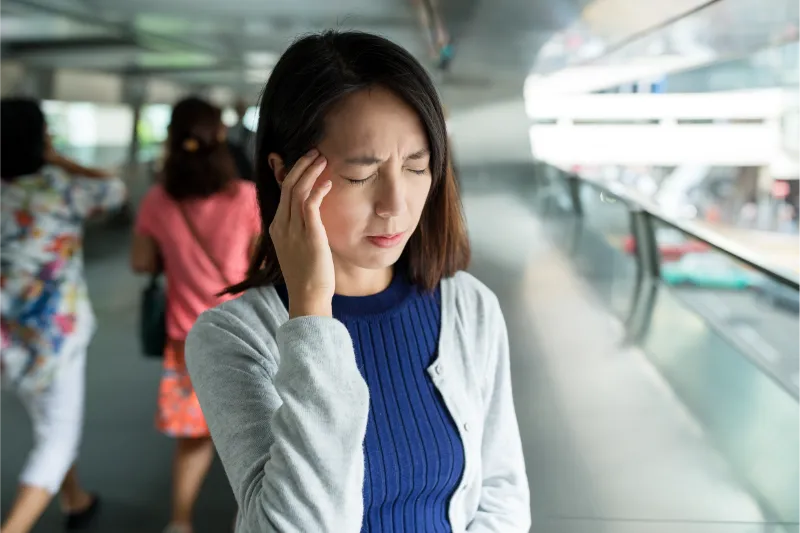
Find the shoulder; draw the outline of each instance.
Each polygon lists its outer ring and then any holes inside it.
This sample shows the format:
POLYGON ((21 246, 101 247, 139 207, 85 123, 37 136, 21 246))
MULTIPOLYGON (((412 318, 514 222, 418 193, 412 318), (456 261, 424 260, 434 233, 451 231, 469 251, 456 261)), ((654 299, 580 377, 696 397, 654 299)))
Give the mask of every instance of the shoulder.
POLYGON ((159 222, 169 201, 167 193, 159 183, 150 187, 143 196, 137 208, 136 225, 137 232, 148 233, 146 234, 155 235, 159 234, 169 226, 159 222))
POLYGON ((498 299, 492 290, 470 273, 463 271, 459 271, 454 276, 444 279, 443 283, 449 286, 457 314, 463 318, 480 323, 492 322, 497 320, 498 315, 502 320, 502 315, 498 299))
POLYGON ((163 204, 170 200, 162 184, 153 184, 147 191, 142 199, 142 205, 148 205, 163 204))
POLYGON ((246 352, 259 358, 263 366, 270 366, 275 363, 277 330, 288 318, 282 303, 271 287, 260 287, 247 290, 236 298, 225 302, 201 314, 192 328, 187 338, 187 356, 196 360, 211 358, 215 360, 228 354, 246 352))
POLYGON ((498 350, 507 342, 507 329, 498 299, 494 293, 483 283, 467 272, 458 272, 453 277, 443 280, 442 300, 443 312, 447 317, 447 326, 461 340, 453 345, 457 359, 461 361, 464 367, 472 370, 471 379, 481 380, 475 376, 485 376, 490 367, 497 364, 500 354, 498 350))
POLYGON ((248 205, 256 209, 258 208, 257 190, 255 184, 251 182, 239 179, 237 182, 236 196, 237 202, 241 205, 248 205))
POLYGON ((33 199, 36 205, 36 211, 45 212, 51 209, 58 209, 70 203, 73 184, 73 180, 59 168, 51 166, 44 166, 39 171, 25 176, 21 176, 9 182, 4 181, 2 189, 4 200, 9 203, 19 200, 27 204, 33 199))
POLYGON ((252 182, 241 179, 237 180, 237 195, 247 198, 256 198, 257 192, 255 184, 252 182))
POLYGON ((72 184, 73 178, 62 169, 52 165, 45 165, 38 173, 33 175, 36 177, 44 177, 53 187, 67 187, 72 184))

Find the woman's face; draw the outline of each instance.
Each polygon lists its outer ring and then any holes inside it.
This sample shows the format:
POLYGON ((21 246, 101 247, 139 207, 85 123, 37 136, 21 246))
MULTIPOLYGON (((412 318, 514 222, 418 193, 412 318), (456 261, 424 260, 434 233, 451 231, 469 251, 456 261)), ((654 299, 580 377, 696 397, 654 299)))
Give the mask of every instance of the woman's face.
POLYGON ((318 147, 328 162, 320 180, 330 179, 333 186, 321 205, 321 215, 337 268, 381 269, 393 265, 399 258, 408 240, 418 225, 432 182, 429 164, 430 155, 426 133, 416 112, 390 91, 378 87, 349 95, 326 116, 325 137, 318 147))

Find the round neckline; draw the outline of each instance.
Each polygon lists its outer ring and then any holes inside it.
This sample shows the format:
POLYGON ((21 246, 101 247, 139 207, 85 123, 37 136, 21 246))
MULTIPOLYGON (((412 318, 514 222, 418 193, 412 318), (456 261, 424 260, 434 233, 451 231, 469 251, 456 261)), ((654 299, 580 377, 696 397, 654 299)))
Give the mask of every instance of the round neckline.
MULTIPOLYGON (((405 275, 401 273, 395 273, 389 285, 383 290, 375 294, 363 296, 348 296, 335 294, 332 299, 332 309, 334 318, 342 319, 372 320, 388 318, 400 312, 420 293, 419 289, 407 280, 405 275)), ((288 294, 285 284, 275 284, 274 289, 288 311, 288 294)))
POLYGON ((348 296, 337 294, 333 295, 332 306, 334 316, 359 318, 385 314, 400 306, 413 292, 413 286, 407 282, 402 274, 396 273, 387 287, 383 290, 375 294, 363 296, 348 296))

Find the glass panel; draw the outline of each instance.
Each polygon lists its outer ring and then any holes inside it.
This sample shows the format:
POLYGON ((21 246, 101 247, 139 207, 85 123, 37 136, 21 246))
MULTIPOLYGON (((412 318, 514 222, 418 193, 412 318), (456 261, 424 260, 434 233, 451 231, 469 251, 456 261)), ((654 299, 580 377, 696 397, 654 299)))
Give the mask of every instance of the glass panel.
MULTIPOLYGON (((663 222, 654 221, 655 240, 662 274, 652 301, 647 299, 648 291, 643 292, 632 325, 647 321, 640 347, 707 437, 737 476, 757 498, 766 521, 788 524, 787 531, 794 531, 800 509, 798 504, 800 468, 797 451, 800 446, 800 428, 798 422, 798 354, 800 350, 800 303, 799 292, 663 222)), ((572 256, 574 266, 617 316, 627 317, 635 286, 638 244, 630 233, 630 210, 625 201, 583 181, 578 189, 585 216, 551 207, 545 219, 552 239, 572 256)), ((569 181, 561 174, 563 187, 552 187, 551 197, 569 198, 569 181)))
POLYGON ((584 213, 581 230, 575 251, 576 266, 580 273, 590 280, 601 297, 618 317, 626 319, 629 313, 635 288, 637 264, 633 250, 630 226, 630 213, 627 204, 608 192, 604 192, 583 183, 579 191, 584 213))
POLYGON ((661 273, 662 281, 683 305, 699 315, 722 336, 726 338, 768 373, 797 394, 800 345, 800 296, 797 291, 705 244, 663 224, 657 224, 656 237, 662 262, 661 273))
MULTIPOLYGON (((765 342, 761 328, 769 323, 769 317, 757 324, 750 323, 759 311, 747 313, 747 300, 750 296, 746 290, 663 285, 658 292, 648 334, 643 342, 644 352, 703 427, 703 431, 723 453, 738 477, 747 481, 764 505, 768 519, 795 524, 798 514, 798 452, 798 402, 769 376, 730 339, 730 333, 737 328, 748 327, 765 342)), ((792 325, 782 319, 771 326, 782 334, 785 342, 797 341, 797 317, 792 325)))

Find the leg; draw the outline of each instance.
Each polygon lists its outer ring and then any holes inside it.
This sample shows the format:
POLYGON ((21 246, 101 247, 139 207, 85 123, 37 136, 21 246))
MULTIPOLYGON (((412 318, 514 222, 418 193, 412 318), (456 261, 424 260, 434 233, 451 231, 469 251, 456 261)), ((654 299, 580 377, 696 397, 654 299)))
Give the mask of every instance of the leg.
POLYGON ((67 473, 61 486, 60 493, 62 511, 66 514, 77 513, 83 512, 90 507, 94 500, 91 494, 86 491, 80 484, 77 474, 76 466, 74 463, 67 473))
POLYGON ((53 496, 53 494, 42 488, 23 484, 18 489, 16 498, 9 512, 6 520, 0 529, 0 533, 28 533, 33 527, 48 506, 53 496))
POLYGON ((168 435, 177 436, 173 462, 172 515, 170 526, 167 531, 178 533, 191 533, 193 508, 214 456, 215 451, 185 364, 184 351, 184 342, 171 340, 167 343, 164 359, 165 372, 162 376, 159 391, 157 428, 168 435), (193 437, 182 436, 188 434, 193 437))
POLYGON ((26 533, 30 531, 62 484, 68 471, 76 458, 82 429, 85 376, 85 348, 81 348, 57 375, 47 391, 35 394, 20 394, 21 399, 32 420, 34 436, 34 445, 22 473, 19 492, 2 528, 2 533, 26 533))
POLYGON ((180 527, 187 531, 191 531, 193 507, 214 457, 214 446, 209 436, 199 438, 181 438, 177 440, 173 466, 173 482, 172 525, 180 527))

